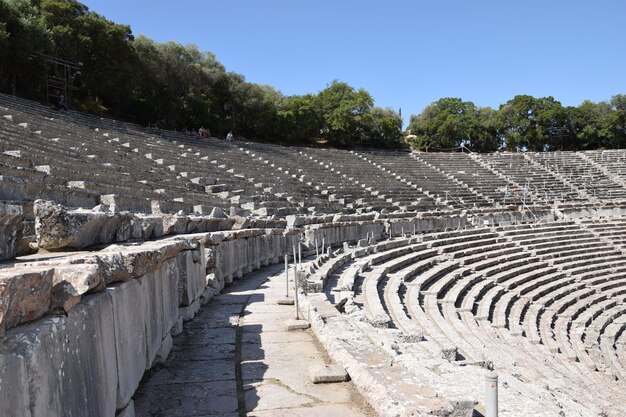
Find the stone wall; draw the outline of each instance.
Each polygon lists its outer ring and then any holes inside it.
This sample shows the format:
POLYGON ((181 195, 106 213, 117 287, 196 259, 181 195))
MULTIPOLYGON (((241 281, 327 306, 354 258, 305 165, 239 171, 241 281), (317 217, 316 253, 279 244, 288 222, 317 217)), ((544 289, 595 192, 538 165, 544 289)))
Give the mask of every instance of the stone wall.
POLYGON ((22 263, 18 268, 3 268, 0 280, 0 330, 6 334, 0 339, 0 416, 19 416, 113 416, 133 411, 132 397, 145 371, 166 358, 172 346, 172 336, 182 332, 182 322, 193 317, 202 304, 221 291, 226 284, 252 270, 278 261, 299 236, 299 230, 285 231, 281 229, 254 229, 180 236, 135 246, 114 245, 92 254, 22 263), (38 294, 24 299, 34 289, 38 294))

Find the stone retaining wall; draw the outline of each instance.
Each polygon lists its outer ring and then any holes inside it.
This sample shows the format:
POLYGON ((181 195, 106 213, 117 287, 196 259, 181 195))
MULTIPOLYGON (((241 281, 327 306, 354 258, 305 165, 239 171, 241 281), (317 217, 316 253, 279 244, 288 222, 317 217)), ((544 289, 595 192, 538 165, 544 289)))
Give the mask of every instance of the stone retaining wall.
POLYGON ((281 229, 254 229, 180 236, 135 246, 114 245, 95 253, 25 263, 2 269, 0 280, 0 332, 6 332, 0 340, 0 415, 10 417, 98 416, 133 415, 132 397, 145 371, 166 358, 172 346, 172 336, 182 332, 182 321, 193 318, 202 303, 207 301, 233 279, 261 266, 277 262, 299 236, 299 230, 285 231, 281 229))

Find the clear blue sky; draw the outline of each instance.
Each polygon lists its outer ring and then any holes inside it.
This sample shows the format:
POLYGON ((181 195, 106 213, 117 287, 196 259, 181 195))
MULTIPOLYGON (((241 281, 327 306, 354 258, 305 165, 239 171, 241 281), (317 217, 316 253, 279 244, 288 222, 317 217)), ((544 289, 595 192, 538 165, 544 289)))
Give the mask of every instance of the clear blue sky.
POLYGON ((287 95, 315 93, 335 79, 369 90, 378 106, 401 109, 406 122, 411 114, 418 114, 430 103, 442 97, 459 97, 481 106, 497 107, 518 94, 528 94, 538 97, 553 96, 564 105, 578 105, 585 99, 596 101, 608 100, 617 93, 626 94, 626 1, 537 0, 525 1, 491 0, 486 1, 438 0, 423 1, 397 0, 328 1, 270 0, 173 1, 157 0, 85 0, 85 5, 117 23, 130 24, 135 35, 143 34, 157 41, 173 40, 184 44, 195 43, 200 49, 212 51, 228 70, 242 74, 251 82, 271 85, 287 95))

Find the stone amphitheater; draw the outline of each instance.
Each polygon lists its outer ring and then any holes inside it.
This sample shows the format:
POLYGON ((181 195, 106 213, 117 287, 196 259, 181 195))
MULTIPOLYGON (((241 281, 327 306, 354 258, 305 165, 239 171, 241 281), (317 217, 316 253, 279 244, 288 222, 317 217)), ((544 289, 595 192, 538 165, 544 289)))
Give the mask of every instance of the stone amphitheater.
MULTIPOLYGON (((297 316, 311 329, 289 334, 314 335, 328 364, 337 364, 348 372, 352 386, 372 412, 384 416, 476 416, 485 414, 485 377, 495 371, 499 378, 499 413, 503 416, 624 416, 626 412, 626 177, 625 150, 529 153, 417 153, 362 150, 344 151, 237 142, 231 146, 217 139, 199 140, 174 132, 148 128, 73 112, 55 112, 39 104, 0 94, 0 416, 209 416, 354 415, 320 409, 315 415, 289 408, 254 412, 242 394, 242 360, 239 346, 246 306, 255 294, 230 290, 248 282, 250 291, 275 283, 299 300, 297 316), (221 327, 233 331, 223 345, 214 337, 204 343, 213 354, 224 346, 233 347, 234 365, 219 375, 233 374, 231 380, 201 379, 213 385, 195 396, 194 408, 182 401, 153 411, 143 398, 165 397, 179 387, 171 384, 150 395, 163 370, 176 370, 171 357, 197 353, 199 347, 180 348, 187 334, 221 327)), ((292 314, 294 307, 278 306, 266 294, 258 311, 284 308, 292 314)), ((202 361, 195 358, 189 374, 175 377, 197 379, 202 361)), ((281 364, 288 369, 307 359, 305 352, 281 364)), ((300 382, 303 392, 289 394, 317 396, 309 383, 300 382)))

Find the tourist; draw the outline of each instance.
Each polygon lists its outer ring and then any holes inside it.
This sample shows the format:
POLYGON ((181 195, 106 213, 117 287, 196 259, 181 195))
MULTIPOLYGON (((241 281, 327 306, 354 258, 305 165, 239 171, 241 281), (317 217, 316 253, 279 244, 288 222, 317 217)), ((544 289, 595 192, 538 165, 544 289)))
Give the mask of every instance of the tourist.
POLYGON ((227 142, 230 144, 231 144, 234 138, 232 131, 229 131, 226 137, 227 142))
POLYGON ((66 105, 65 99, 63 94, 60 94, 57 98, 55 102, 55 106, 56 110, 63 110, 67 111, 68 109, 66 105))
POLYGON ((198 130, 198 136, 202 138, 207 137, 207 130, 203 127, 201 126, 198 130))

